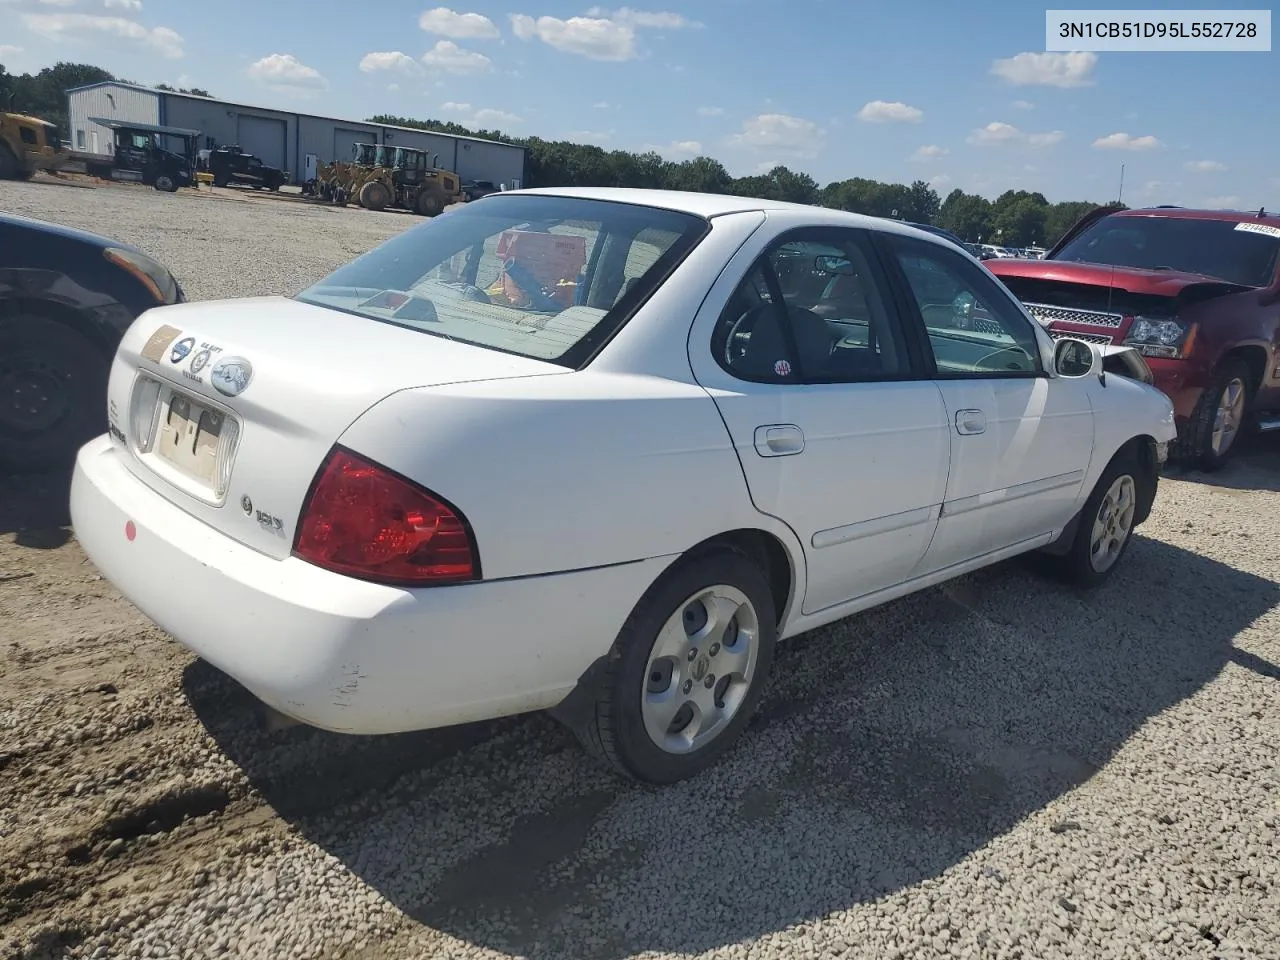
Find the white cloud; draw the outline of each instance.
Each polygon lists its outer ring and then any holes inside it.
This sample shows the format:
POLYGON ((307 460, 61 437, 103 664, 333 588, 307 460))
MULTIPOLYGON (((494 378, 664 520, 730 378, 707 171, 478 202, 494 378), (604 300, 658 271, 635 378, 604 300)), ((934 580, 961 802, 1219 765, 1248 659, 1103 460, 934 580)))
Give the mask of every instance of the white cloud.
POLYGON ((1241 202, 1241 198, 1236 195, 1226 195, 1224 196, 1215 196, 1206 198, 1203 205, 1210 208, 1235 208, 1239 206, 1241 202))
POLYGON ((500 124, 511 125, 520 123, 522 118, 512 113, 498 109, 484 108, 475 112, 471 119, 472 124, 484 127, 500 124))
POLYGON ((593 109, 600 109, 605 110, 610 109, 612 105, 606 101, 601 101, 593 104, 593 109))
POLYGON ((22 53, 24 48, 19 46, 8 44, 0 44, 0 56, 8 56, 22 53))
POLYGON ((701 23, 692 21, 680 14, 665 11, 653 12, 638 10, 626 7, 612 11, 605 7, 595 6, 586 11, 586 17, 606 19, 638 28, 667 29, 701 28, 701 23))
POLYGON ((917 123, 923 118, 923 112, 917 108, 898 101, 889 101, 878 100, 869 102, 863 106, 857 115, 860 120, 876 123, 917 123))
POLYGON ((1092 52, 1072 52, 1068 53, 1046 52, 1023 52, 1011 58, 994 60, 990 71, 1013 85, 1022 86, 1034 85, 1067 88, 1087 86, 1092 84, 1091 74, 1098 60, 1097 54, 1092 52))
POLYGON ((370 73, 380 71, 396 71, 408 74, 414 74, 419 72, 419 66, 413 58, 399 50, 388 52, 371 52, 366 54, 359 63, 359 69, 363 72, 370 73))
POLYGON ((1191 161, 1184 163, 1184 169, 1190 172, 1202 173, 1219 172, 1227 171, 1227 166, 1220 162, 1212 160, 1201 160, 1197 161, 1191 161))
POLYGON ((614 130, 605 131, 577 130, 568 132, 565 138, 572 142, 601 144, 610 141, 614 135, 614 130))
POLYGON ((697 108, 697 113, 698 115, 710 117, 713 116, 720 116, 724 114, 723 108, 712 106, 704 106, 697 108))
POLYGON ((624 61, 636 58, 635 33, 633 27, 609 19, 585 17, 572 17, 566 20, 548 16, 534 18, 524 14, 511 14, 510 19, 514 33, 522 40, 538 39, 558 50, 601 61, 624 61))
POLYGON ((441 105, 441 111, 446 113, 459 114, 469 114, 472 109, 472 104, 463 102, 446 102, 441 105))
POLYGON ((485 55, 472 51, 466 50, 449 40, 441 40, 429 51, 423 55, 422 61, 429 66, 453 74, 477 74, 492 70, 492 61, 485 55))
POLYGON ((683 140, 675 141, 665 145, 656 145, 648 144, 644 146, 643 150, 656 152, 665 157, 683 157, 690 158, 702 154, 702 143, 696 140, 683 140))
POLYGON ((824 143, 824 132, 815 122, 779 113, 770 113, 756 116, 744 121, 740 132, 734 135, 731 140, 734 145, 757 150, 781 151, 808 157, 816 155, 824 143))
POLYGON ((953 182, 951 177, 946 174, 940 174, 931 178, 927 181, 930 186, 937 189, 947 186, 953 182))
POLYGON ((947 155, 950 151, 946 148, 938 145, 925 145, 918 148, 908 159, 913 162, 923 162, 937 160, 947 155))
POLYGON ((455 39, 497 39, 500 35, 500 31, 494 22, 486 16, 475 13, 459 13, 447 7, 438 7, 423 12, 419 18, 419 26, 423 31, 455 39))
POLYGON ((55 13, 51 14, 23 14, 23 22, 30 31, 53 41, 87 41, 104 37, 112 37, 138 43, 167 59, 178 59, 184 55, 183 37, 168 27, 149 28, 125 18, 77 13, 55 13))
POLYGON ((1135 151, 1146 151, 1160 148, 1163 144, 1155 137, 1150 135, 1134 137, 1123 131, 1099 138, 1093 142, 1092 146, 1097 149, 1105 149, 1135 151))
POLYGON ((276 53, 262 58, 250 65, 246 72, 249 77, 276 88, 303 92, 327 89, 328 83, 317 70, 300 62, 293 55, 276 53))
POLYGON ((400 85, 397 83, 388 84, 386 88, 388 92, 398 92, 400 89, 400 85))
POLYGON ((104 0, 105 7, 109 9, 119 9, 139 14, 142 10, 142 4, 141 0, 104 0))
POLYGON ((54 6, 73 6, 78 0, 37 0, 41 5, 54 6))
POLYGON ((1028 134, 1027 141, 1031 147, 1042 148, 1052 146, 1062 141, 1065 137, 1065 132, 1058 130, 1053 131, 1028 134))
POLYGON ((1017 109, 1026 111, 1034 109, 1034 104, 1029 101, 1020 99, 1012 102, 1012 106, 1017 109))
POLYGON ((1036 148, 1042 148, 1052 146, 1062 141, 1066 137, 1062 131, 1052 131, 1037 133, 1027 133, 1008 123, 996 121, 973 131, 966 141, 972 144, 982 146, 1011 145, 1025 145, 1036 148))

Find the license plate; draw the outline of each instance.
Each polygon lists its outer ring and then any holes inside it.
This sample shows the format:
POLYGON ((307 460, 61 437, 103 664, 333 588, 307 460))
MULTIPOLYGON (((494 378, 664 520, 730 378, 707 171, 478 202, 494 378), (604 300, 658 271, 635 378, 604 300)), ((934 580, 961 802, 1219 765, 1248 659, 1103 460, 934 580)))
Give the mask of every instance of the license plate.
POLYGON ((205 407, 182 394, 176 392, 171 395, 166 408, 161 414, 159 439, 156 450, 157 455, 187 474, 213 487, 217 473, 217 458, 220 440, 225 418, 222 413, 205 407))

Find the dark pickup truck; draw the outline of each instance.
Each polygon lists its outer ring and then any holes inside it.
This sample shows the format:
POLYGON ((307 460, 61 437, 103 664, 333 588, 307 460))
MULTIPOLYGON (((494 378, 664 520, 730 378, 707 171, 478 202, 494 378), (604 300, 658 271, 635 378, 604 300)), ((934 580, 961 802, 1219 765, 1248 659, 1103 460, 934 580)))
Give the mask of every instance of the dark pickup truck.
POLYGON ((1280 216, 1266 213, 1160 207, 1126 210, 1099 208, 1084 217, 1041 260, 995 259, 984 262, 1056 339, 1067 336, 1105 345, 1133 346, 1147 359, 1156 385, 1173 400, 1179 435, 1171 454, 1185 463, 1213 471, 1227 461, 1244 429, 1280 430, 1280 216))

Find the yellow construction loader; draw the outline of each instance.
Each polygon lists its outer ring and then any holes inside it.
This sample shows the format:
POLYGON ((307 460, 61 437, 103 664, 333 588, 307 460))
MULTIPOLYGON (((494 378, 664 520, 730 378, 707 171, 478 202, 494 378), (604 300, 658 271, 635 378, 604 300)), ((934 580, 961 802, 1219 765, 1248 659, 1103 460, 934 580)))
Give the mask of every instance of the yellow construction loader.
POLYGON ((58 139, 56 125, 43 119, 12 112, 0 112, 0 179, 29 179, 37 170, 56 170, 68 157, 58 139))
POLYGON ((353 199, 366 209, 379 210, 394 207, 409 210, 427 217, 438 215, 450 204, 464 201, 460 179, 455 173, 436 166, 438 158, 431 162, 426 152, 410 148, 366 143, 353 144, 352 161, 318 163, 316 179, 308 184, 304 191, 332 203, 344 205, 353 199))

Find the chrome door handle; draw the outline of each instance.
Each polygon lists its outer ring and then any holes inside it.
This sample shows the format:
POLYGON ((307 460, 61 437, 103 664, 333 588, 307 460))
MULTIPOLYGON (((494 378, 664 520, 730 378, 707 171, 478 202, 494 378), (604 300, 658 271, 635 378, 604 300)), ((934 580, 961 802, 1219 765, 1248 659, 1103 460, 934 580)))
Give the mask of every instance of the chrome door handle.
POLYGON ((754 444, 758 454, 765 457, 789 456, 801 453, 804 448, 804 436, 801 428, 793 424, 758 425, 754 434, 754 444))
POLYGON ((964 435, 977 435, 986 432, 987 420, 982 410, 972 409, 958 410, 955 416, 955 425, 957 433, 964 435))

